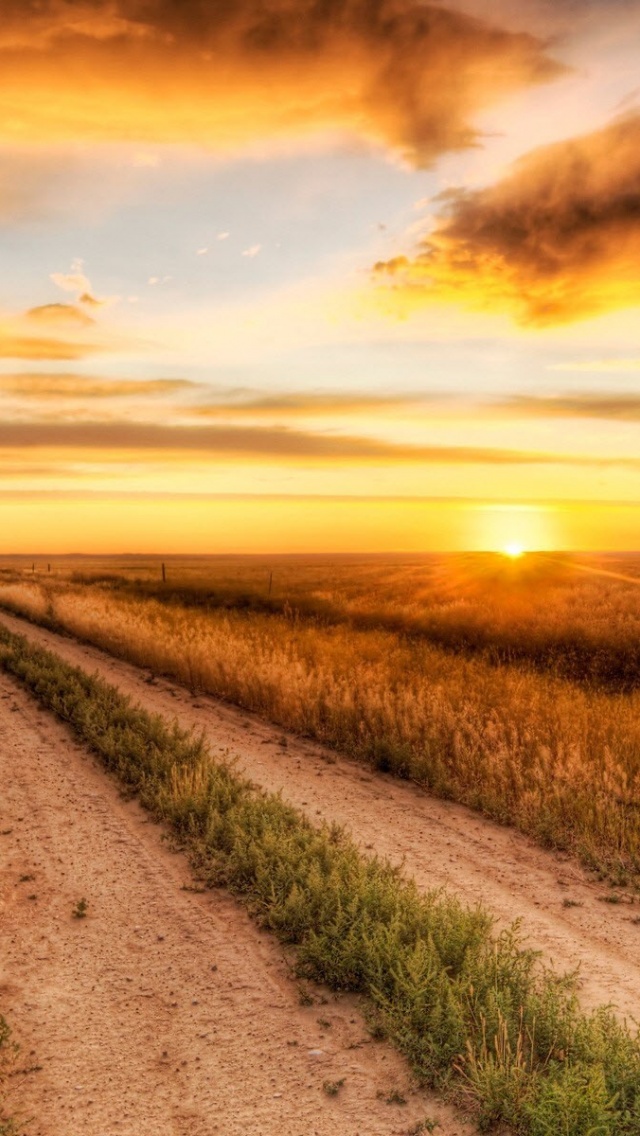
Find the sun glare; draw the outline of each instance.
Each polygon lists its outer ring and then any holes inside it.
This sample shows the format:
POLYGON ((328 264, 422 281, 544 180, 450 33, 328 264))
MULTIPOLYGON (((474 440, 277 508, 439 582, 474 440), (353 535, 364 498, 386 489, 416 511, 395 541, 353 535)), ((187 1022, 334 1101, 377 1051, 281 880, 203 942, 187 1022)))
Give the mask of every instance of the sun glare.
POLYGON ((478 505, 475 517, 475 524, 470 525, 469 546, 481 551, 490 551, 515 560, 532 551, 548 551, 556 548, 562 539, 554 509, 548 505, 487 503, 478 505))

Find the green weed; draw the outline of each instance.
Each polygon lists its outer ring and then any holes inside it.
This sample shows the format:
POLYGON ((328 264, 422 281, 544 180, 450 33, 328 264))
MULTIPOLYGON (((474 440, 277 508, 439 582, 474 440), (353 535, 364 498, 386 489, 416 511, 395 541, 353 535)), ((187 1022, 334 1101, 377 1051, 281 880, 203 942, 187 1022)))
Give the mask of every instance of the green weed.
POLYGON ((407 1101, 404 1095, 397 1089, 394 1089, 387 1093, 382 1092, 377 1094, 381 1099, 384 1099, 386 1104, 393 1105, 403 1106, 407 1104, 407 1101))
POLYGON ((437 1127, 440 1127, 438 1121, 428 1118, 424 1118, 424 1119, 411 1126, 406 1132, 406 1136, 420 1136, 424 1133, 433 1133, 437 1127))

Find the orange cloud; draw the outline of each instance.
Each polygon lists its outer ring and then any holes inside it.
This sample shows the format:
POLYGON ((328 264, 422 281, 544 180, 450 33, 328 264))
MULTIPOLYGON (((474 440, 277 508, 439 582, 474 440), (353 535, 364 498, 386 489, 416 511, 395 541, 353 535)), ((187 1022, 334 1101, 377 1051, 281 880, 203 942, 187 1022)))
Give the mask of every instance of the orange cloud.
POLYGON ((270 396, 254 395, 250 397, 244 397, 238 401, 221 400, 194 408, 193 413, 204 418, 240 417, 281 418, 340 416, 386 413, 420 407, 435 401, 433 396, 421 396, 417 394, 372 395, 356 392, 343 394, 336 392, 283 393, 270 396))
POLYGON ((52 337, 14 334, 0 327, 0 358, 12 359, 61 361, 70 361, 82 359, 89 355, 105 349, 92 343, 59 339, 52 337))
POLYGON ((20 315, 0 317, 0 358, 29 360, 68 361, 78 360, 94 354, 116 349, 119 345, 116 340, 100 331, 92 318, 74 305, 54 303, 32 308, 20 315))
MULTIPOLYGON (((42 480, 49 483, 53 478, 62 479, 86 479, 86 471, 72 466, 66 466, 58 463, 54 464, 30 463, 8 464, 3 462, 0 468, 0 482, 4 483, 9 479, 19 479, 42 480)), ((92 476, 97 478, 98 474, 92 470, 92 476)), ((100 476, 108 476, 101 473, 100 476)))
POLYGON ((515 465, 538 466, 547 465, 640 468, 640 459, 621 457, 597 457, 514 450, 477 446, 418 445, 389 442, 375 438, 291 430, 283 427, 239 426, 191 426, 173 427, 157 424, 122 422, 31 422, 27 423, 0 423, 0 449, 75 451, 85 461, 90 453, 100 453, 100 460, 119 460, 123 453, 136 453, 140 461, 153 454, 162 455, 163 461, 194 455, 206 461, 252 460, 297 461, 318 464, 380 464, 515 465))
POLYGON ((53 303, 31 308, 26 314, 27 318, 38 323, 88 327, 96 322, 80 309, 70 304, 53 303))
POLYGON ((32 400, 83 399, 102 399, 140 397, 144 398, 175 393, 197 388, 198 384, 182 379, 133 380, 129 379, 111 379, 81 375, 65 374, 24 373, 11 375, 0 375, 0 391, 32 400))
POLYGON ((447 195, 446 214, 413 257, 401 256, 374 266, 378 279, 391 278, 395 283, 395 297, 401 310, 443 300, 482 310, 509 310, 519 323, 539 326, 566 323, 611 310, 637 305, 640 294, 640 115, 617 121, 599 132, 536 150, 516 163, 511 174, 495 185, 479 191, 456 190, 447 195))
POLYGON ((205 4, 198 0, 103 0, 71 4, 63 0, 14 0, 4 7, 0 43, 0 138, 11 140, 114 139, 208 143, 224 149, 270 137, 308 135, 310 130, 343 129, 396 148, 417 164, 427 164, 440 152, 472 145, 476 137, 472 122, 478 110, 520 87, 552 79, 564 70, 547 56, 544 44, 530 35, 506 31, 461 13, 412 0, 343 0, 339 3, 302 0, 251 0, 205 4))
POLYGON ((640 421, 640 395, 621 393, 603 394, 578 392, 570 394, 546 397, 528 396, 515 396, 498 404, 500 409, 526 416, 557 418, 591 418, 633 422, 640 421))
POLYGON ((613 357, 611 358, 577 360, 549 365, 547 369, 551 371, 566 372, 611 373, 619 373, 640 372, 640 357, 633 358, 613 357))

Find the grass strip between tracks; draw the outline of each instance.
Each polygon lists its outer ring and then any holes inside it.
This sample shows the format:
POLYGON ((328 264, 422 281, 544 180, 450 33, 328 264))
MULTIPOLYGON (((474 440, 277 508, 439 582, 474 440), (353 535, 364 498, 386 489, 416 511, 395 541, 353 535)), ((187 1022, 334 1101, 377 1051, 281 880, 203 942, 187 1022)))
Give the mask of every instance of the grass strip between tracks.
POLYGON ((482 1129, 501 1124, 528 1136, 640 1136, 640 1041, 605 1007, 588 1016, 579 1007, 571 979, 554 976, 518 940, 517 929, 494 936, 489 915, 438 892, 424 896, 388 862, 363 856, 349 837, 335 827, 316 827, 278 796, 263 793, 207 752, 205 740, 135 706, 115 688, 0 626, 0 664, 71 728, 156 817, 172 826, 200 876, 209 886, 225 886, 245 903, 254 917, 294 950, 299 976, 365 995, 373 1027, 402 1050, 422 1084, 435 1088, 474 1114, 482 1129))

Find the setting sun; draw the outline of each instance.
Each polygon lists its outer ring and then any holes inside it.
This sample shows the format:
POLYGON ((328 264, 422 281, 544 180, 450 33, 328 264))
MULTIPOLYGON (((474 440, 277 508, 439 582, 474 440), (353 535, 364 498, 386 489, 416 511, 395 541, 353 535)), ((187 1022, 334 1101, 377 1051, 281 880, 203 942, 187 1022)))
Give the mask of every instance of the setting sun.
POLYGON ((514 542, 506 545, 502 551, 508 557, 515 559, 521 557, 525 551, 522 545, 514 542))

